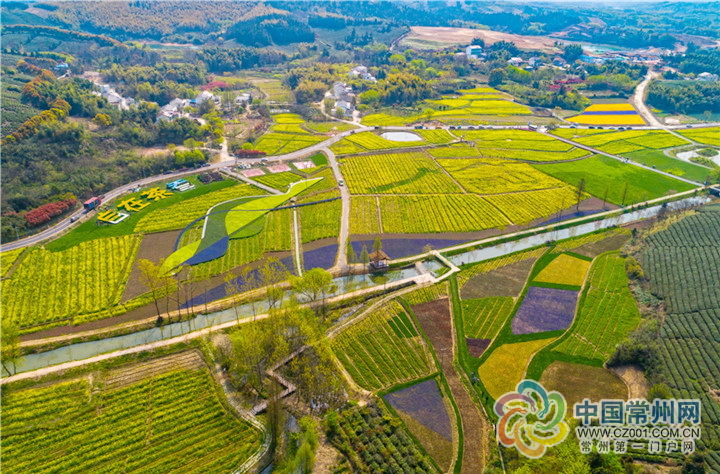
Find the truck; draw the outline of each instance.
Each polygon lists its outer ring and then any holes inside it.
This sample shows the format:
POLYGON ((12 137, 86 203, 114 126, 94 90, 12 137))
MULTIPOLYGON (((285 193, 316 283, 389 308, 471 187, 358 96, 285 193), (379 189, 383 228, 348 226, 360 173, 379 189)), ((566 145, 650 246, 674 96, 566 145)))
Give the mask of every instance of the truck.
POLYGON ((98 208, 102 202, 102 199, 99 197, 93 197, 83 202, 83 207, 88 211, 90 211, 98 208))

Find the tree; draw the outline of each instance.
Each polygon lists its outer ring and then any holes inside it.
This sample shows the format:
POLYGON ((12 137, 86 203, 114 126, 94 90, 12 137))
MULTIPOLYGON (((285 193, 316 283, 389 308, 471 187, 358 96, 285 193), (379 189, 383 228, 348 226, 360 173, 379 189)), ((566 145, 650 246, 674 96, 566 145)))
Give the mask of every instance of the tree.
POLYGON ((315 268, 306 272, 300 277, 296 277, 292 278, 291 283, 294 291, 304 296, 311 305, 316 302, 321 301, 320 305, 314 307, 315 312, 318 316, 325 313, 325 299, 328 293, 333 293, 337 288, 333 281, 332 275, 326 270, 319 268, 315 268))
POLYGON ((157 265, 147 259, 140 259, 138 262, 138 268, 140 272, 140 282, 151 291, 152 296, 158 317, 162 315, 159 308, 159 299, 163 294, 167 295, 167 291, 172 282, 172 277, 164 275, 160 272, 164 259, 160 260, 157 265))
POLYGON ((266 287, 266 297, 270 310, 281 304, 284 296, 285 289, 277 285, 287 279, 288 273, 287 268, 277 259, 272 257, 267 259, 265 263, 259 268, 259 279, 262 286, 266 287))
POLYGON ((576 210, 579 210, 579 206, 584 196, 586 185, 585 178, 581 178, 577 186, 576 191, 576 200, 577 198, 576 206, 576 210))
POLYGON ((92 122, 100 127, 104 128, 108 127, 112 125, 112 121, 111 117, 107 114, 103 113, 99 113, 95 115, 95 116, 92 120, 92 122))
POLYGON ((568 63, 572 63, 583 55, 583 50, 581 44, 567 44, 563 49, 563 57, 568 63))
POLYGON ((11 375, 16 372, 16 364, 22 359, 22 351, 20 346, 19 333, 19 329, 15 323, 3 319, 0 328, 0 337, 2 345, 1 352, 1 363, 6 372, 11 375), (10 368, 12 365, 12 371, 10 368))
POLYGON ((488 84, 492 87, 502 84, 507 78, 507 73, 504 69, 496 68, 491 71, 489 77, 488 84))
POLYGON ((652 387, 649 390, 646 398, 648 401, 652 401, 656 399, 672 399, 672 393, 669 387, 663 383, 652 385, 652 387))

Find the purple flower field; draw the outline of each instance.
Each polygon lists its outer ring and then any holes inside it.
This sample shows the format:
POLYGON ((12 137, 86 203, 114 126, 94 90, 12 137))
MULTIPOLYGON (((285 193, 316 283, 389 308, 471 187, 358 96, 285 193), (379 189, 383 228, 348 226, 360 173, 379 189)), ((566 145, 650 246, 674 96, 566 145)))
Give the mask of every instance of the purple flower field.
POLYGON ((305 270, 309 270, 315 268, 330 269, 334 264, 338 246, 337 243, 312 250, 305 251, 303 254, 303 261, 305 270))
MULTIPOLYGON (((429 244, 435 249, 441 249, 470 241, 468 240, 444 239, 422 238, 415 238, 407 239, 402 238, 398 239, 382 239, 383 250, 389 255, 391 259, 398 259, 423 253, 424 247, 429 244)), ((359 257, 362 251, 363 245, 369 253, 373 251, 375 240, 359 240, 350 242, 357 257, 359 257)))
POLYGON ((578 296, 578 292, 571 290, 537 287, 531 286, 523 300, 512 322, 512 331, 515 335, 567 329, 571 324, 573 319, 578 296))
POLYGON ((434 431, 449 441, 452 441, 452 425, 441 394, 435 380, 431 379, 386 395, 385 399, 393 408, 410 416, 424 426, 434 431))

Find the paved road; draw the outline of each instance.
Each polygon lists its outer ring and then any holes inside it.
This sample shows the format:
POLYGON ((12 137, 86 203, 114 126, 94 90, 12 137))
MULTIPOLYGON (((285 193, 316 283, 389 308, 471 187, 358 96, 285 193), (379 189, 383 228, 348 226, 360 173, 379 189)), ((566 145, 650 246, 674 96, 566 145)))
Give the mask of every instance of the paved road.
POLYGON ((654 127, 665 128, 664 124, 661 122, 654 116, 645 103, 646 91, 650 82, 659 76, 659 72, 649 71, 648 72, 645 78, 636 88, 630 99, 632 104, 643 118, 649 125, 654 127))
POLYGON ((348 265, 347 258, 347 245, 349 233, 350 207, 350 194, 348 189, 343 180, 343 177, 340 171, 338 162, 334 153, 328 148, 321 150, 328 156, 328 160, 336 180, 340 185, 339 187, 341 195, 342 206, 341 213, 341 223, 338 241, 338 249, 336 261, 336 268, 341 271, 345 271, 348 265))

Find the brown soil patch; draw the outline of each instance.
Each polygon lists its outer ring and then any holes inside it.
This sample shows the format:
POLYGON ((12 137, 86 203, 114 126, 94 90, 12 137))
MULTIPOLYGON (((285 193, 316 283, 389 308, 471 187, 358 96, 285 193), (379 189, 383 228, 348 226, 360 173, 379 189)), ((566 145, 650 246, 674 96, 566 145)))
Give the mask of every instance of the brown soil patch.
POLYGON ((474 38, 478 37, 484 40, 486 45, 491 45, 500 41, 511 41, 519 48, 525 50, 538 50, 550 52, 555 52, 560 51, 553 44, 558 40, 545 36, 528 36, 498 32, 497 31, 463 28, 441 27, 429 27, 413 26, 411 31, 401 42, 401 44, 416 41, 427 43, 439 43, 440 48, 453 44, 469 44, 474 38))
POLYGON ((341 457, 340 453, 329 442, 324 434, 323 434, 319 441, 318 447, 315 454, 315 463, 312 470, 313 473, 322 474, 328 474, 333 472, 333 468, 341 457))
POLYGON ((610 251, 619 250, 630 238, 630 234, 624 233, 614 235, 599 241, 583 245, 573 250, 574 252, 587 257, 594 258, 603 253, 610 251))
POLYGON ((461 299, 471 299, 489 297, 516 297, 520 295, 531 270, 537 258, 530 258, 525 260, 484 273, 478 275, 470 279, 461 289, 461 299))
POLYGON ((470 396, 455 369, 453 362, 453 334, 452 321, 449 303, 449 299, 445 297, 431 302, 415 305, 411 308, 417 317, 422 328, 427 335, 437 355, 451 392, 460 412, 464 442, 461 473, 477 473, 483 471, 488 442, 488 433, 489 427, 486 420, 470 396))
POLYGON ((181 232, 180 229, 175 231, 146 234, 142 238, 135 261, 126 285, 121 301, 124 302, 136 297, 148 291, 147 287, 141 283, 140 278, 141 274, 138 265, 138 260, 146 259, 158 264, 160 259, 166 258, 173 253, 176 240, 181 232))
POLYGON ((645 398, 649 390, 649 384, 642 371, 639 367, 630 365, 611 368, 610 371, 619 376, 628 388, 629 398, 645 398))
POLYGON ((569 407, 587 398, 594 402, 603 399, 628 399, 628 391, 624 382, 612 372, 602 367, 595 367, 579 364, 555 361, 543 373, 539 381, 547 390, 555 390, 561 393, 565 398, 569 407))

